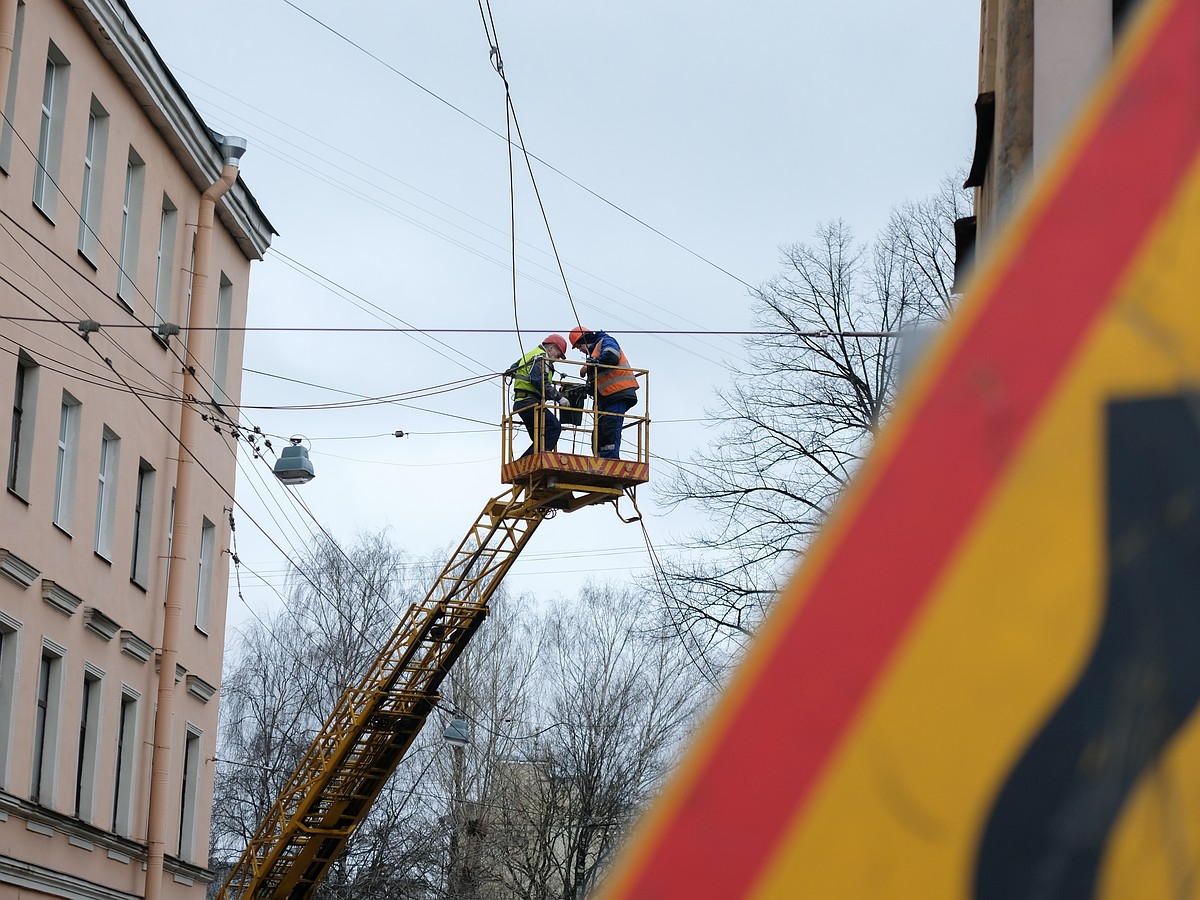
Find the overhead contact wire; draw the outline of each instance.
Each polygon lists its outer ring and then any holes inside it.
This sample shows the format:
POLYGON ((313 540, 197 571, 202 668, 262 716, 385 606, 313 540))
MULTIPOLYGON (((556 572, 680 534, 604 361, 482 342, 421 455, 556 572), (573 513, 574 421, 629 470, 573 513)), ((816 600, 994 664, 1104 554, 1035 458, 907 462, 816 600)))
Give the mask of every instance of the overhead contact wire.
MULTIPOLYGON (((56 192, 79 218, 108 258, 116 265, 119 272, 127 276, 122 264, 101 239, 99 235, 87 225, 81 212, 65 193, 6 113, 0 110, 0 116, 25 149, 56 192)), ((96 285, 88 281, 89 285, 99 294, 132 317, 139 327, 157 336, 156 330, 140 318, 130 305, 106 293, 96 285)), ((86 314, 82 305, 66 291, 15 236, 5 228, 16 244, 52 282, 75 307, 86 314)), ((60 262, 67 262, 60 254, 31 232, 7 212, 2 212, 5 218, 60 262)), ((165 384, 139 360, 114 341, 113 345, 124 355, 156 379, 165 384)), ((137 285, 135 279, 129 277, 129 282, 140 299, 153 311, 154 306, 137 285)), ((167 349, 185 368, 187 363, 168 342, 167 349)), ((196 364, 205 375, 212 379, 212 375, 197 359, 196 364)), ((214 396, 205 389, 210 401, 219 408, 214 396)), ((68 264, 70 271, 79 273, 68 264)), ((172 385, 167 386, 174 391, 172 385)))
POLYGON ((510 267, 514 329, 521 359, 525 355, 519 322, 517 276, 517 242, 515 208, 516 204, 512 133, 513 118, 512 113, 511 89, 505 71, 489 3, 486 14, 482 0, 477 1, 486 37, 489 47, 489 61, 504 85, 504 96, 505 114, 509 205, 510 267))
MULTIPOLYGON (((528 154, 531 158, 601 202, 707 265, 753 291, 756 287, 730 271, 681 243, 587 186, 535 154, 528 154)), ((334 36, 353 47, 442 104, 503 140, 505 136, 401 71, 347 36, 300 7, 290 0, 282 0, 285 4, 294 9, 334 36)))
MULTIPOLYGON (((582 327, 569 284, 532 166, 530 155, 523 138, 509 82, 505 74, 493 15, 489 0, 477 0, 487 37, 491 46, 490 53, 493 65, 503 82, 505 89, 506 135, 510 183, 510 201, 513 224, 513 268, 514 314, 515 308, 516 274, 515 198, 513 168, 513 153, 512 128, 516 129, 518 143, 522 153, 554 257, 576 325, 582 327)), ((520 332, 518 323, 518 341, 520 332)))

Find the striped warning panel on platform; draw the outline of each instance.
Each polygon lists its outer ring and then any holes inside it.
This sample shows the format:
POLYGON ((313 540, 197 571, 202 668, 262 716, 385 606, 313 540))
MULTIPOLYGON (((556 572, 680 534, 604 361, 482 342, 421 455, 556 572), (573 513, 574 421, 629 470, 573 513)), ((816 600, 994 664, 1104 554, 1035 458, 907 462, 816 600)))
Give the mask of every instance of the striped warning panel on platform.
POLYGON ((554 452, 545 452, 513 461, 501 467, 503 480, 509 482, 517 478, 548 472, 554 473, 561 472, 580 476, 595 477, 640 483, 649 480, 649 464, 629 460, 611 459, 554 452))

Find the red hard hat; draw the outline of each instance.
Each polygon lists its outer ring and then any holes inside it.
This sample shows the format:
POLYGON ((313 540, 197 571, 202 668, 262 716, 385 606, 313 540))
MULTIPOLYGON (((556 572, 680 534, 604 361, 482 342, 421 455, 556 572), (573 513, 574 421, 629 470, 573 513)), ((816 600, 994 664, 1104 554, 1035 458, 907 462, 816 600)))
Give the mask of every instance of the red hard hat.
POLYGON ((550 334, 543 340, 542 345, 549 344, 557 347, 560 353, 565 357, 567 349, 567 343, 563 336, 556 334, 550 334))
POLYGON ((577 348, 580 341, 587 332, 587 330, 581 327, 575 327, 570 333, 570 342, 572 347, 577 348))

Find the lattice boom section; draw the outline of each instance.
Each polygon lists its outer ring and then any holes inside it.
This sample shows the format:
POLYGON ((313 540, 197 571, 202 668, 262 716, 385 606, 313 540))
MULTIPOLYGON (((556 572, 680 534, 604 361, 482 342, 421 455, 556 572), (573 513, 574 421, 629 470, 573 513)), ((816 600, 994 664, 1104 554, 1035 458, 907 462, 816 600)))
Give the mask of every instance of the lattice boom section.
POLYGON ((219 900, 236 898, 307 897, 342 850, 416 736, 436 702, 438 685, 488 613, 485 605, 545 514, 516 504, 521 493, 515 489, 488 504, 423 601, 410 607, 359 685, 347 689, 218 895, 219 900))

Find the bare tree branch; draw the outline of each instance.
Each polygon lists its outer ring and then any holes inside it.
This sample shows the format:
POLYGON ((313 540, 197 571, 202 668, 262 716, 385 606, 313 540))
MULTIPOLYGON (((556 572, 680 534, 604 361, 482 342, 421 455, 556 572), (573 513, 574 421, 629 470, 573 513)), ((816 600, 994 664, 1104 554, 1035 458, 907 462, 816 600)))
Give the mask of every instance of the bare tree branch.
POLYGON ((721 426, 720 436, 691 459, 661 493, 668 504, 695 506, 707 515, 708 525, 685 540, 692 549, 665 560, 660 599, 665 632, 684 633, 711 651, 705 667, 720 666, 735 657, 768 610, 783 579, 792 571, 871 445, 874 434, 890 413, 896 385, 898 340, 893 337, 863 337, 852 333, 893 335, 913 326, 942 321, 953 309, 954 220, 969 211, 969 197, 955 185, 963 179, 948 176, 935 196, 899 206, 870 247, 858 244, 845 222, 833 221, 817 228, 813 241, 781 248, 781 271, 750 295, 755 324, 762 334, 745 340, 746 357, 708 415, 721 426))

